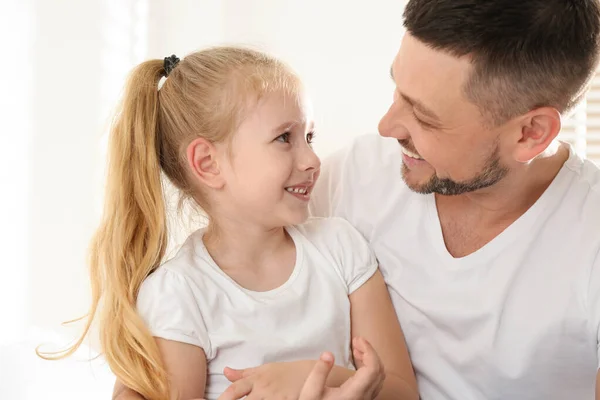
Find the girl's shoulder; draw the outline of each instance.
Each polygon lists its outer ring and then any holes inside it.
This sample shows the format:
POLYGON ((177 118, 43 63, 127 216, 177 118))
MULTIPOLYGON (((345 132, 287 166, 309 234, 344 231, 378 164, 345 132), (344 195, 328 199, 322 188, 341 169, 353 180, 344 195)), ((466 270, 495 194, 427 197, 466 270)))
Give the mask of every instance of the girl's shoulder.
POLYGON ((188 236, 182 244, 174 251, 172 256, 168 257, 159 267, 148 276, 144 282, 145 285, 164 286, 167 282, 171 284, 175 281, 184 282, 189 285, 193 286, 198 286, 203 282, 206 275, 212 273, 214 268, 212 264, 213 262, 204 247, 202 240, 204 229, 199 229, 188 236))
POLYGON ((367 241, 359 231, 343 218, 333 217, 312 217, 304 223, 293 227, 312 245, 307 247, 322 254, 325 260, 329 260, 347 286, 348 294, 352 293, 374 274, 378 267, 376 258, 367 241))

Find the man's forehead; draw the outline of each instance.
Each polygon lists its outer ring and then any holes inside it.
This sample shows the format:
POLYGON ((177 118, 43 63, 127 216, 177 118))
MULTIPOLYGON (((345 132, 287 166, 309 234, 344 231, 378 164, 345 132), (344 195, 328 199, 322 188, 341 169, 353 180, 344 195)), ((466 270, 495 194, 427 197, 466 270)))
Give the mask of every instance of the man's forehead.
POLYGON ((467 80, 472 68, 470 63, 466 57, 459 58, 442 51, 433 49, 406 33, 392 67, 393 78, 400 93, 420 101, 431 108, 440 113, 445 113, 449 103, 466 100, 463 94, 463 85, 467 80))

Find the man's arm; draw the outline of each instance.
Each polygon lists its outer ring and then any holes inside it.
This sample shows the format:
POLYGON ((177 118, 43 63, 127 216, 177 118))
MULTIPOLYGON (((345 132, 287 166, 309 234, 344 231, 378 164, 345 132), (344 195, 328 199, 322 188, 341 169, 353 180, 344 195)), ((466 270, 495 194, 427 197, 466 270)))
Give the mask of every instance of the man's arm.
POLYGON ((596 381, 596 394, 595 396, 596 400, 600 400, 600 370, 597 374, 596 381))

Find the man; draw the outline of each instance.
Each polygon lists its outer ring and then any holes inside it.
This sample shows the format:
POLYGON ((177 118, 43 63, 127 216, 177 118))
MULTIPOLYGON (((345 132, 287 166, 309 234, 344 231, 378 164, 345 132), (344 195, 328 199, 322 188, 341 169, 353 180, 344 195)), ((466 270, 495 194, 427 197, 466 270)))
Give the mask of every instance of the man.
POLYGON ((407 341, 423 399, 591 399, 600 392, 596 387, 600 317, 600 171, 595 165, 578 157, 568 145, 556 141, 562 118, 578 103, 597 68, 600 37, 600 8, 597 0, 409 0, 404 15, 407 32, 391 69, 396 88, 393 103, 379 125, 380 137, 373 135, 360 138, 348 149, 327 160, 313 198, 312 213, 346 218, 370 241, 379 261, 407 341))

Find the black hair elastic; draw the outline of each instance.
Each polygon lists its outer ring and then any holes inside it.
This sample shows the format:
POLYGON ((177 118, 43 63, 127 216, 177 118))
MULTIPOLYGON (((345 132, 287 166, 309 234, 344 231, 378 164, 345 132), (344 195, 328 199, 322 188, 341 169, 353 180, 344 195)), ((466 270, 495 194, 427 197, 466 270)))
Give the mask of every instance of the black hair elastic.
POLYGON ((173 54, 169 57, 165 57, 163 67, 164 65, 164 76, 167 77, 179 62, 181 60, 173 54))

